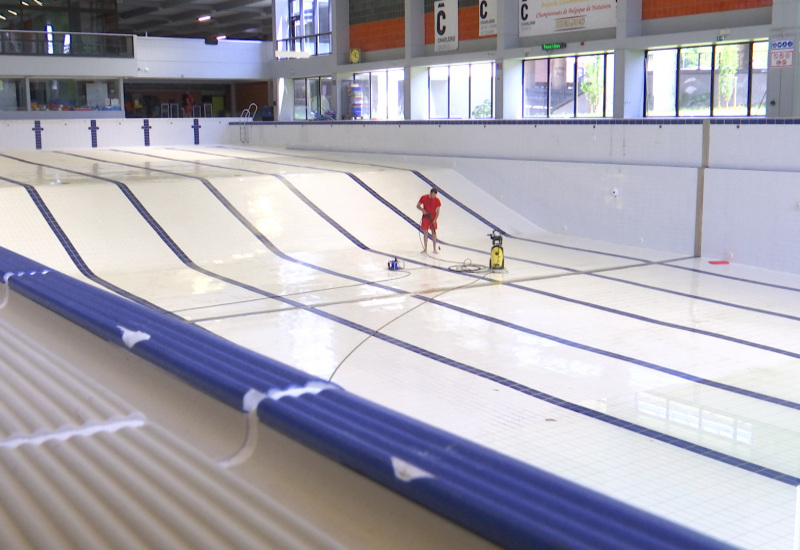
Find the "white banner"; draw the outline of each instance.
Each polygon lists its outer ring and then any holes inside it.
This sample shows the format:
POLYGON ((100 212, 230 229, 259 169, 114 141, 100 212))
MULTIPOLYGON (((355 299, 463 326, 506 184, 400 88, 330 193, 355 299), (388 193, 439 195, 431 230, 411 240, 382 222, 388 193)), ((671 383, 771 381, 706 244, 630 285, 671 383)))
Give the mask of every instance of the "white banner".
POLYGON ((480 0, 479 5, 479 36, 488 36, 495 35, 497 31, 496 15, 497 11, 497 0, 480 0))
POLYGON ((434 4, 434 52, 440 52, 458 50, 458 0, 436 0, 434 4))
POLYGON ((519 0, 519 37, 549 34, 567 31, 616 27, 616 0, 519 0))

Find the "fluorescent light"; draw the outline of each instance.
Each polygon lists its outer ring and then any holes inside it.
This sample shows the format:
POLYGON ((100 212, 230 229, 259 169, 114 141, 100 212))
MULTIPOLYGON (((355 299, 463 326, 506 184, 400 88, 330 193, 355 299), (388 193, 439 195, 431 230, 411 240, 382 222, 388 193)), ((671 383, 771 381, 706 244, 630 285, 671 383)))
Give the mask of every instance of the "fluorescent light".
POLYGON ((6 10, 12 15, 16 16, 19 14, 15 11, 10 9, 6 10))
POLYGON ((215 37, 218 40, 222 40, 227 39, 227 35, 219 35, 215 37))
POLYGON ((203 22, 208 21, 211 19, 211 15, 204 15, 197 18, 198 23, 199 22, 203 22))
POLYGON ((19 3, 24 6, 29 7, 29 5, 26 1, 22 1, 19 3))

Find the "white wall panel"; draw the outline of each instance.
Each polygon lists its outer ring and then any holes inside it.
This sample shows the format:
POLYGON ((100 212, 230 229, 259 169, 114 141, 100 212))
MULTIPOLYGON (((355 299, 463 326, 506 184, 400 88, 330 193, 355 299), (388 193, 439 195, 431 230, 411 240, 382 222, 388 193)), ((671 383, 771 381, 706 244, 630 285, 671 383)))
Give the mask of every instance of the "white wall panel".
POLYGON ((800 174, 792 172, 729 170, 708 170, 706 177, 704 203, 703 234, 703 248, 704 256, 781 271, 800 273, 800 174))

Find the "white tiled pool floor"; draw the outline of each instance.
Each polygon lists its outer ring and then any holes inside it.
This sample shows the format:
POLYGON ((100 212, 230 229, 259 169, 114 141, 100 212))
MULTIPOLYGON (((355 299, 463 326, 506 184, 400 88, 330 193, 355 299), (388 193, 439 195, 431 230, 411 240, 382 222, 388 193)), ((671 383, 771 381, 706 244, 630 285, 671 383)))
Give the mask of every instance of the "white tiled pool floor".
POLYGON ((0 244, 55 268, 172 313, 242 345, 334 382, 374 401, 733 544, 751 549, 795 549, 795 518, 800 467, 800 340, 794 340, 800 317, 800 276, 673 254, 547 233, 510 211, 451 169, 418 168, 321 153, 247 148, 199 147, 1 153, 0 158, 0 244), (433 184, 441 189, 440 253, 422 254, 415 201, 433 184), (504 230, 505 272, 465 269, 488 264, 491 230, 504 230), (387 262, 396 257, 404 269, 389 271, 387 262))

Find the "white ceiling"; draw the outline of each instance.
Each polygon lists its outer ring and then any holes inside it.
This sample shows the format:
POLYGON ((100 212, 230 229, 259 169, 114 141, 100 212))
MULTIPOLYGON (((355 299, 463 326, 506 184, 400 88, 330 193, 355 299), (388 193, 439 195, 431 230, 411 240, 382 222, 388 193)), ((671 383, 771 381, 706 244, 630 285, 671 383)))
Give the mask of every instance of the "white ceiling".
POLYGON ((233 39, 272 40, 272 8, 273 0, 117 0, 118 20, 118 32, 141 35, 204 38, 224 35, 233 39), (198 22, 197 18, 203 15, 211 15, 212 19, 206 22, 198 22))

